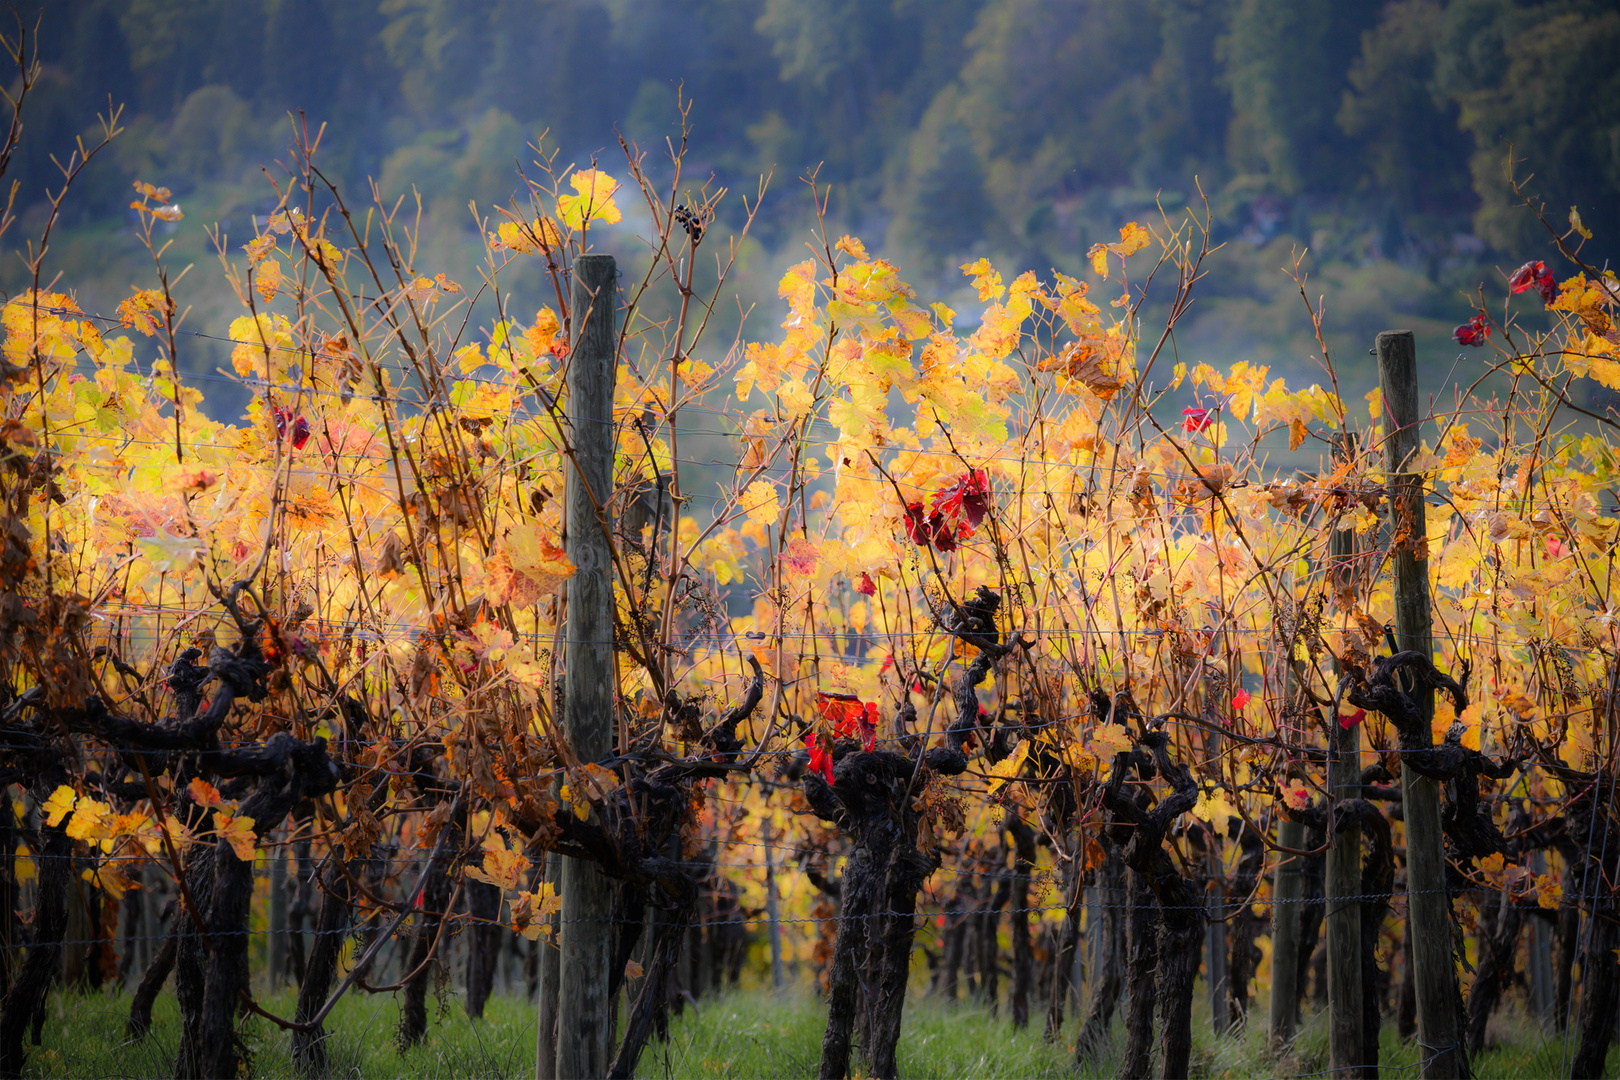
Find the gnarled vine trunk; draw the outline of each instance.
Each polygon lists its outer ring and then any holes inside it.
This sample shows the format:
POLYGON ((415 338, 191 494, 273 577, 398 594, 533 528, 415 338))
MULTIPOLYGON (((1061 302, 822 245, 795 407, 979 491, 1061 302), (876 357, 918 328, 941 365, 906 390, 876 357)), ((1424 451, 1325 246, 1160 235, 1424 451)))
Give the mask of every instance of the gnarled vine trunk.
POLYGON ((1092 978, 1092 991, 1087 1013, 1076 1043, 1076 1064, 1082 1066, 1098 1057, 1107 1047, 1112 1020, 1124 982, 1124 929, 1127 912, 1124 865, 1115 846, 1103 837, 1106 856, 1097 870, 1097 890, 1100 916, 1091 930, 1097 940, 1092 978))
POLYGON ((73 883, 71 867, 72 842, 61 825, 52 827, 42 824, 38 832, 42 842, 35 853, 38 877, 32 936, 27 955, 0 1008, 0 1077, 20 1077, 25 1057, 23 1045, 25 1033, 43 1009, 46 997, 55 981, 61 962, 64 936, 66 928, 68 892, 73 883))

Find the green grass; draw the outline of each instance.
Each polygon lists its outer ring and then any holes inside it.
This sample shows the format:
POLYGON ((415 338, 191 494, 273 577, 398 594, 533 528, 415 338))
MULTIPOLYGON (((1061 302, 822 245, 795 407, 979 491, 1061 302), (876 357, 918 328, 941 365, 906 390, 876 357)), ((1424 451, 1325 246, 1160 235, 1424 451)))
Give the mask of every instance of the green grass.
MULTIPOLYGON (((520 998, 494 998, 482 1023, 468 1022, 458 997, 452 994, 431 1006, 427 1041, 402 1055, 393 1044, 399 1004, 390 996, 344 998, 328 1022, 332 1077, 520 1078, 533 1076, 535 1026, 531 1005, 520 998)), ((652 1079, 814 1077, 825 1010, 811 994, 750 989, 707 1000, 674 1019, 669 1044, 649 1046, 638 1074, 652 1079)), ((1031 1031, 1016 1031, 1004 1014, 993 1018, 984 1008, 918 997, 909 1002, 898 1057, 901 1076, 909 1080, 997 1077, 1115 1077, 1123 1035, 1117 1019, 1111 1053, 1079 1073, 1072 1064, 1073 1015, 1057 1045, 1042 1041, 1039 1015, 1031 1031)), ((179 1021, 175 1000, 167 993, 157 1003, 152 1034, 142 1044, 128 1045, 121 1036, 129 998, 107 994, 53 994, 42 1047, 31 1050, 25 1077, 159 1077, 171 1075, 179 1021)), ((1206 999, 1201 993, 1194 1019, 1193 1076, 1236 1080, 1315 1073, 1326 1068, 1325 1016, 1307 1017, 1291 1055, 1280 1061, 1267 1056, 1261 1030, 1219 1040, 1210 1032, 1206 999)), ((1500 1045, 1474 1059, 1479 1078, 1535 1078, 1560 1076, 1574 1050, 1509 1012, 1495 1025, 1500 1045)), ((288 1037, 267 1021, 255 1018, 243 1022, 255 1077, 293 1077, 288 1037)), ((1389 1078, 1417 1076, 1417 1048, 1399 1042, 1390 1023, 1383 1030, 1382 1076, 1389 1078)), ((262 1000, 273 1013, 291 1015, 293 994, 288 990, 262 1000)), ((1620 1046, 1611 1050, 1606 1076, 1620 1075, 1620 1046)), ((1264 1002, 1253 1014, 1263 1022, 1264 1002)))

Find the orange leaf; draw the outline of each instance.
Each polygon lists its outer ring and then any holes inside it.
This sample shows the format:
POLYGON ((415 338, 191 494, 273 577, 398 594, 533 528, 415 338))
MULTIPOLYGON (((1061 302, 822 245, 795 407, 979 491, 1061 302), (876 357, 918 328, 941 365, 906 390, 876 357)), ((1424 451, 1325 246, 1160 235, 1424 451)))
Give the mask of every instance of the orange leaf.
POLYGON ((202 807, 218 807, 222 805, 224 800, 219 791, 211 784, 199 777, 190 782, 187 789, 193 801, 202 807))

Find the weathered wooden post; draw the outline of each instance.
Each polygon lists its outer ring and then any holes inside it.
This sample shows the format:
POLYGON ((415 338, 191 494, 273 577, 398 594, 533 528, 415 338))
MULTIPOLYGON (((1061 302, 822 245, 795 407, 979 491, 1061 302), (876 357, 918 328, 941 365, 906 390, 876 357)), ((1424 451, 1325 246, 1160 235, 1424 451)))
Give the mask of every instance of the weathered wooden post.
MULTIPOLYGON (((546 919, 551 933, 534 942, 538 949, 535 977, 537 1008, 537 1057, 536 1080, 557 1080, 557 1026, 560 971, 560 922, 558 914, 554 913, 546 919)), ((555 895, 560 893, 561 855, 549 854, 545 858, 540 879, 552 885, 555 895)))
MULTIPOLYGON (((1271 996, 1269 1008, 1269 1034, 1273 1052, 1282 1052, 1293 1041, 1298 1021, 1299 1007, 1298 971, 1301 929, 1302 857, 1281 852, 1273 886, 1271 977, 1271 996)), ((1298 851, 1304 849, 1305 825, 1285 818, 1278 824, 1278 846, 1298 851)))
MULTIPOLYGON (((1223 838, 1212 825, 1206 832, 1208 843, 1206 859, 1211 890, 1204 896, 1209 918, 1205 930, 1205 974, 1210 1003, 1212 1030, 1216 1036, 1230 1035, 1227 937, 1225 919, 1230 914, 1224 903, 1227 888, 1221 851, 1223 838)), ((1210 732, 1206 737, 1206 752, 1212 760, 1218 760, 1221 753, 1221 737, 1218 733, 1223 723, 1222 710, 1215 701, 1214 686, 1206 684, 1201 711, 1210 732)))
MULTIPOLYGON (((1335 1076, 1353 1080, 1364 1075, 1363 1068, 1377 1062, 1363 1062, 1363 991, 1361 965, 1361 913, 1359 900, 1361 867, 1361 838, 1359 826, 1353 817, 1336 813, 1342 804, 1360 796, 1359 726, 1343 727, 1336 716, 1330 718, 1329 785, 1333 843, 1326 857, 1325 884, 1329 1004, 1330 1067, 1335 1076)), ((1349 590, 1338 582, 1351 573, 1355 539, 1353 530, 1339 528, 1330 539, 1328 574, 1340 595, 1349 590)), ((1342 438, 1335 443, 1334 458, 1344 461, 1354 456, 1354 440, 1342 438)))
MULTIPOLYGON (((568 434, 572 451, 566 478, 566 554, 576 568, 567 585, 563 726, 575 757, 582 762, 598 762, 611 755, 614 724, 613 597, 607 517, 614 448, 612 409, 617 356, 615 259, 605 254, 580 255, 574 263, 570 313, 573 331, 567 379, 568 434)), ((607 990, 612 953, 611 884, 593 862, 569 858, 562 865, 562 917, 558 1009, 556 1076, 559 1080, 595 1080, 608 1074, 613 1013, 607 990)))
POLYGON ((1225 902, 1226 884, 1221 864, 1220 842, 1211 829, 1212 843, 1208 857, 1212 879, 1212 891, 1208 899, 1210 918, 1205 934, 1206 966, 1205 973, 1210 999, 1212 1031, 1217 1036, 1230 1036, 1232 1023, 1230 1015, 1227 927, 1225 920, 1232 912, 1225 902))
MULTIPOLYGON (((1304 910, 1301 902, 1304 890, 1304 856, 1287 853, 1305 850, 1306 825, 1285 815, 1278 823, 1278 847, 1288 850, 1280 853, 1273 883, 1271 979, 1271 996, 1269 1010, 1269 1038, 1271 1052, 1281 1054, 1289 1048, 1296 1033, 1300 1017, 1300 950, 1309 946, 1303 943, 1304 910)), ((1284 714, 1291 716, 1307 715, 1308 700, 1303 692, 1306 665, 1290 653, 1284 673, 1284 714)))
MULTIPOLYGON (((1407 859, 1408 920, 1411 930, 1419 1047, 1423 1078, 1469 1078, 1471 1074, 1461 1036, 1459 995, 1454 972, 1452 927, 1437 783, 1403 767, 1402 780, 1407 859)), ((1414 335, 1409 331, 1388 331, 1378 334, 1376 344, 1384 416, 1394 583, 1395 634, 1398 650, 1433 655, 1427 560, 1418 557, 1426 526, 1422 475, 1407 471, 1408 462, 1419 451, 1419 402, 1414 335)), ((1402 751, 1432 746, 1433 689, 1420 684, 1411 691, 1420 718, 1399 734, 1402 751)))
MULTIPOLYGON (((1544 1031, 1556 1031, 1557 1025, 1552 957, 1555 935, 1552 924, 1534 916, 1528 919, 1529 943, 1527 978, 1532 1013, 1544 1031)), ((1530 870, 1538 876, 1546 872, 1546 858, 1542 851, 1536 850, 1530 856, 1530 870)))
POLYGON ((269 986, 272 990, 279 989, 286 978, 287 937, 288 919, 287 889, 288 881, 286 851, 279 846, 270 857, 267 953, 266 968, 269 986))
POLYGON ((774 838, 768 820, 763 830, 767 913, 769 921, 769 936, 773 989, 780 992, 784 984, 783 957, 779 906, 774 870, 773 843, 774 838))

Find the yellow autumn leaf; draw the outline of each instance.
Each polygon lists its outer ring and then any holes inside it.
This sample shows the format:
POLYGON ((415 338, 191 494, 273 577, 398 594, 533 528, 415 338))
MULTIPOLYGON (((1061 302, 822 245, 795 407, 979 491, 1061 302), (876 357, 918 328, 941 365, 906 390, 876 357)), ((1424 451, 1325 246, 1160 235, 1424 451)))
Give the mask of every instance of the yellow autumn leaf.
POLYGON ((745 490, 739 505, 750 520, 762 528, 773 526, 780 516, 781 508, 776 487, 768 481, 755 481, 745 490))
POLYGON ((173 302, 157 289, 139 289, 117 306, 116 313, 123 327, 134 329, 148 337, 155 336, 166 324, 166 319, 173 314, 173 302))
POLYGON ((256 265, 265 259, 269 253, 276 249, 276 239, 273 233, 265 233, 254 240, 244 245, 242 250, 246 253, 251 265, 256 265))
POLYGON ((1207 822, 1218 831, 1223 831, 1226 827, 1229 818, 1238 816, 1237 810, 1227 799, 1223 792, 1212 792, 1205 791, 1200 793, 1200 797, 1192 812, 1197 817, 1207 822))
POLYGON ((532 941, 544 936, 550 937, 551 929, 544 920, 560 910, 560 897, 556 896, 554 887, 550 882, 541 884, 536 891, 520 893, 511 901, 512 929, 527 939, 532 941))
POLYGON ((42 812, 46 815, 46 824, 50 827, 56 827, 66 815, 72 812, 78 796, 75 790, 67 785, 59 785, 41 807, 42 812))
POLYGON ((71 839, 98 842, 110 835, 116 816, 109 805, 88 797, 80 797, 66 826, 65 832, 71 839))
POLYGON ((274 299, 280 288, 282 277, 282 268, 278 259, 269 259, 260 264, 254 277, 254 286, 262 298, 267 302, 274 299))
POLYGON ((1101 760, 1111 760, 1116 754, 1129 752, 1133 745, 1128 731, 1122 724, 1101 724, 1094 729, 1087 744, 1088 749, 1101 760))
POLYGON ((1559 908, 1563 893, 1562 883, 1558 875, 1550 873, 1538 874, 1534 885, 1538 907, 1549 909, 1559 908))
POLYGON ((484 562, 485 594, 491 602, 521 608, 531 607, 544 597, 554 594, 576 571, 563 549, 554 544, 541 528, 531 525, 515 526, 503 536, 494 553, 484 562))
POLYGON ((1147 245, 1151 239, 1151 235, 1148 230, 1133 220, 1120 229, 1120 243, 1114 246, 1114 250, 1123 257, 1129 257, 1147 245))
POLYGON ((557 196, 558 219, 575 230, 583 229, 589 221, 598 220, 615 224, 623 218, 613 198, 620 185, 610 176, 596 169, 587 169, 570 174, 569 181, 576 194, 557 196))
POLYGON ((255 854, 256 838, 253 827, 254 819, 249 816, 232 815, 224 812, 216 812, 215 820, 216 832, 219 838, 228 844, 237 858, 244 862, 252 862, 255 854))
POLYGON ((990 768, 988 772, 990 779, 987 792, 993 796, 1012 778, 1019 774, 1028 755, 1030 744, 1029 739, 1023 739, 1011 754, 990 768))
POLYGON ((468 877, 494 885, 505 891, 515 891, 532 865, 530 860, 520 852, 508 850, 503 847, 486 851, 481 867, 469 867, 466 872, 468 877))
POLYGON ((846 234, 834 246, 836 250, 842 252, 857 260, 865 261, 870 258, 861 240, 846 234))
POLYGON ((1000 274, 993 269, 987 258, 982 257, 975 262, 961 265, 961 272, 972 279, 980 302, 999 301, 1005 293, 1000 274))

